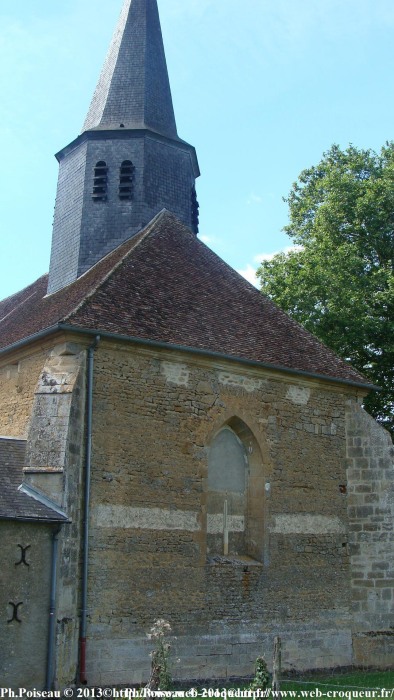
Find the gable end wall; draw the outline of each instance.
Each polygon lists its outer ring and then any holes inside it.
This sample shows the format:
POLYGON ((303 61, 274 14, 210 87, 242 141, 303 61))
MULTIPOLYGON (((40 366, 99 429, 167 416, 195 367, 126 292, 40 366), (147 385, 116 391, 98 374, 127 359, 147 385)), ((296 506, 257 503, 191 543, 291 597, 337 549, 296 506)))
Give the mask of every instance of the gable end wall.
POLYGON ((348 665, 352 662, 347 509, 346 497, 339 488, 345 483, 345 393, 316 382, 286 380, 263 371, 250 371, 234 363, 197 362, 189 355, 153 352, 102 343, 95 354, 89 604, 88 679, 91 684, 138 683, 149 678, 149 644, 146 635, 156 618, 169 618, 175 635, 174 656, 182 661, 172 670, 182 678, 220 678, 253 674, 255 659, 263 650, 270 659, 274 635, 282 635, 283 661, 285 669, 348 665), (257 493, 264 521, 260 561, 211 561, 207 556, 207 469, 209 445, 219 428, 235 417, 244 422, 254 436, 260 455, 262 480, 257 493))

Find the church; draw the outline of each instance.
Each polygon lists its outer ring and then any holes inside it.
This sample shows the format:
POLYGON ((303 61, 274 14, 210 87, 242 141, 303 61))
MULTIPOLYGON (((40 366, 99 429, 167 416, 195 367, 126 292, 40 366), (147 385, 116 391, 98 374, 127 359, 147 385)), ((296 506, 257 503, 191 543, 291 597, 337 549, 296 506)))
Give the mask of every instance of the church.
POLYGON ((198 205, 195 182, 200 173, 195 148, 178 137, 156 0, 126 0, 81 133, 58 153, 59 172, 49 273, 0 303, 0 538, 1 566, 0 665, 2 686, 54 689, 80 684, 107 686, 140 684, 149 680, 151 642, 146 636, 156 619, 167 619, 172 627, 173 677, 185 681, 251 677, 256 657, 263 654, 270 663, 274 637, 281 636, 283 670, 325 669, 355 665, 386 667, 394 666, 394 450, 390 437, 362 408, 363 397, 377 388, 286 315, 198 240, 198 205))

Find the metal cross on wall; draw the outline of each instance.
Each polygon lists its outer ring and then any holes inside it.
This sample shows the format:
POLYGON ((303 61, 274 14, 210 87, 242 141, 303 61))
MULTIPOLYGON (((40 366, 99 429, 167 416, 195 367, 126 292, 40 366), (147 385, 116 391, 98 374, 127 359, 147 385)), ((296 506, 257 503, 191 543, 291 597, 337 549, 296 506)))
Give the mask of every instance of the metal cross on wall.
POLYGON ((23 563, 25 566, 29 567, 30 565, 26 560, 26 554, 27 550, 32 546, 28 545, 25 547, 19 544, 17 546, 20 548, 21 552, 20 551, 21 557, 19 561, 15 563, 15 566, 18 566, 23 563))
POLYGON ((9 605, 13 607, 13 612, 12 617, 8 620, 7 621, 8 624, 13 622, 14 620, 20 623, 23 621, 18 617, 18 610, 21 605, 23 605, 23 602, 14 603, 10 601, 9 600, 9 605))

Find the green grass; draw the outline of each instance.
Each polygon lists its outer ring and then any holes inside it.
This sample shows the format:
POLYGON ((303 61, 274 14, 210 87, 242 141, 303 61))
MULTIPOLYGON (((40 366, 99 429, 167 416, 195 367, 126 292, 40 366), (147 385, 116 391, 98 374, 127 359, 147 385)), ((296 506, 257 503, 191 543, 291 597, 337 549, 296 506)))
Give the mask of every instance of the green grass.
MULTIPOLYGON (((317 673, 302 677, 296 678, 283 678, 281 684, 284 689, 296 689, 302 687, 308 688, 311 684, 321 688, 324 685, 341 688, 353 686, 356 689, 374 689, 379 688, 394 689, 394 674, 394 670, 376 671, 370 671, 356 670, 348 672, 317 673)), ((393 700, 394 700, 394 690, 393 691, 393 700)))
MULTIPOLYGON (((303 674, 294 674, 282 677, 280 683, 282 695, 282 700, 309 700, 367 700, 394 700, 394 670, 376 671, 353 670, 348 672, 338 671, 303 674)), ((238 689, 245 691, 249 689, 251 683, 238 683, 211 681, 207 680, 204 684, 199 684, 198 697, 213 700, 217 699, 232 700, 230 692, 225 693, 224 689, 236 691, 238 689), (211 694, 206 693, 210 690, 211 694)), ((184 690, 186 698, 190 687, 178 682, 175 686, 177 690, 184 690)), ((274 696, 267 693, 265 697, 274 700, 274 696)), ((248 700, 245 695, 242 700, 248 700)))
MULTIPOLYGON (((292 697, 298 700, 311 698, 318 700, 352 700, 370 698, 377 700, 394 700, 394 670, 376 671, 353 670, 349 672, 336 671, 306 674, 296 674, 289 676, 283 676, 280 683, 282 693, 282 700, 288 700, 292 697), (317 694, 316 689, 322 694, 317 694)), ((234 689, 239 688, 245 691, 250 685, 246 683, 241 685, 234 683, 219 684, 213 683, 213 687, 220 688, 234 689)), ((200 689, 199 697, 208 697, 203 695, 200 689)), ((205 688, 209 688, 210 684, 206 682, 205 688)), ((273 696, 266 695, 273 700, 273 696)), ((225 697, 221 695, 217 697, 225 697)))

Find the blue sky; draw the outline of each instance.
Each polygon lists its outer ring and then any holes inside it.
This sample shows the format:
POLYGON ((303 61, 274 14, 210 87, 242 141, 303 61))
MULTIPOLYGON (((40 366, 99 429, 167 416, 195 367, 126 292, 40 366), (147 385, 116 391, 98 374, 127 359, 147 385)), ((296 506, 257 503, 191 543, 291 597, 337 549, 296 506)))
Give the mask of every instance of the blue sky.
MULTIPOLYGON (((251 274, 259 259, 291 244, 281 230, 287 221, 287 206, 282 200, 302 169, 316 163, 333 142, 377 150, 394 136, 393 52, 394 0, 158 0, 179 135, 196 147, 202 175, 198 182, 201 237, 234 268, 251 274)), ((0 180, 0 299, 16 292, 48 270, 52 220, 57 178, 57 163, 53 155, 79 134, 123 0, 22 0, 0 0, 0 95, 1 157, 0 180)))

